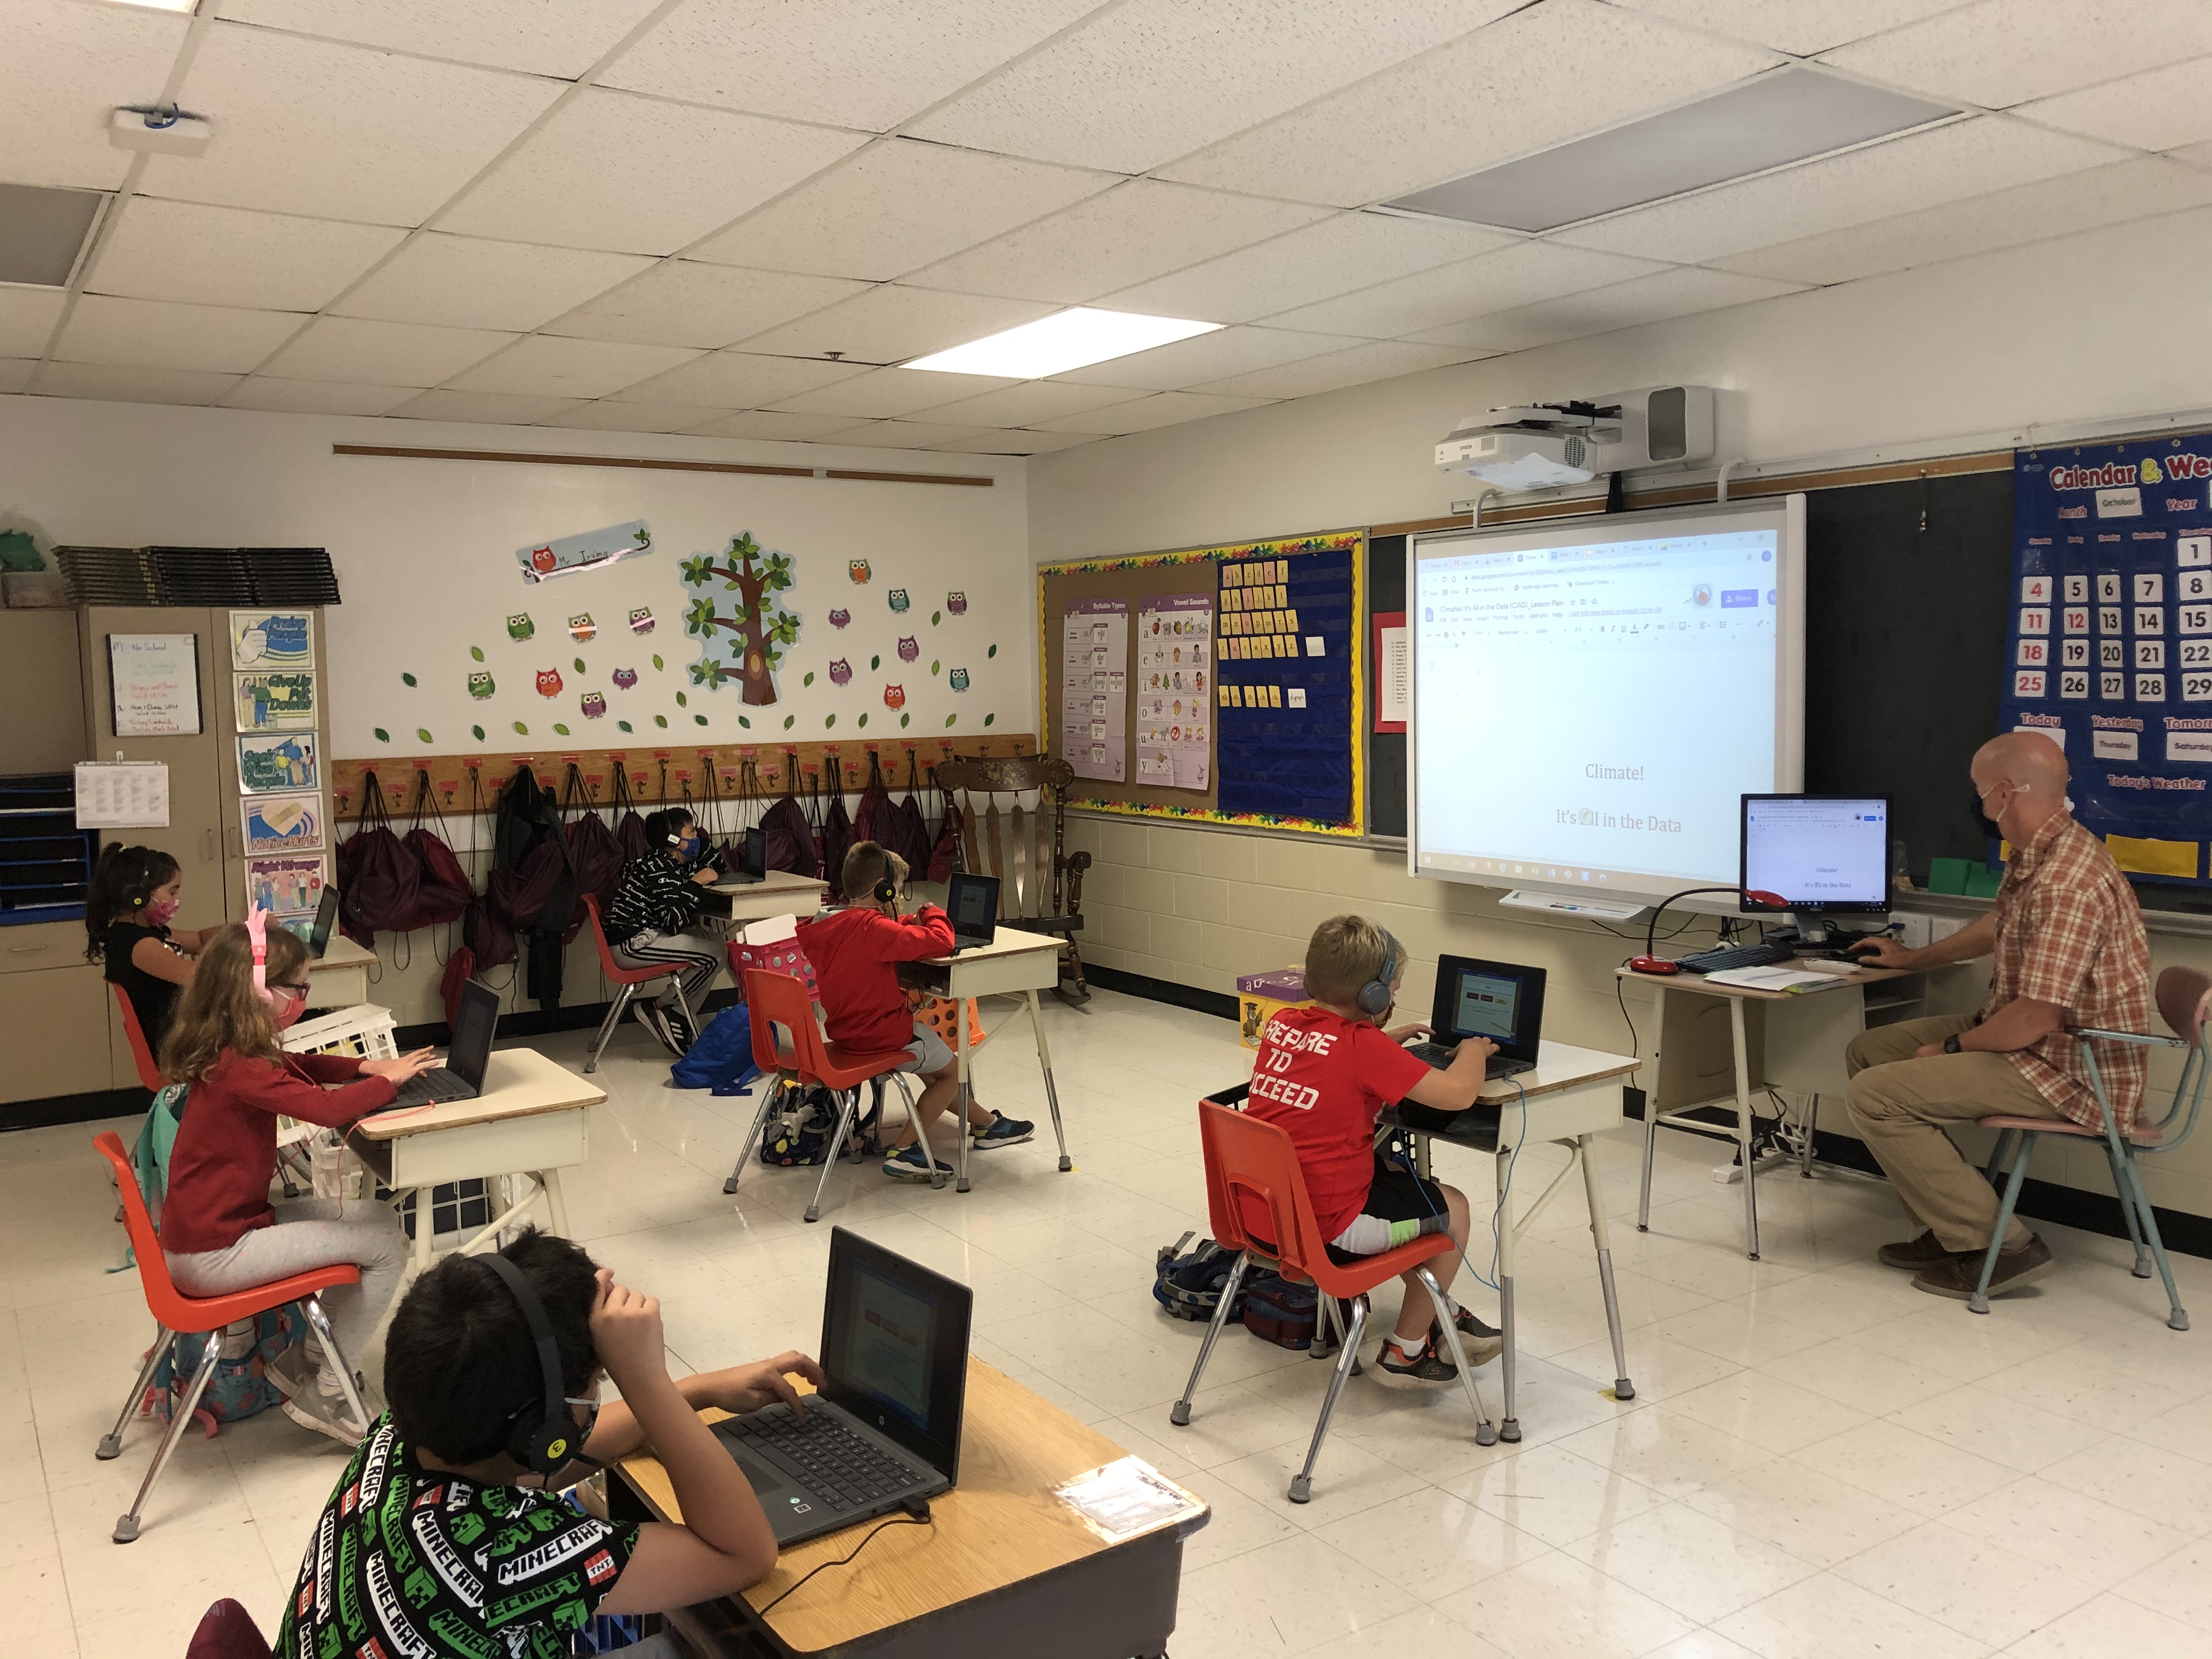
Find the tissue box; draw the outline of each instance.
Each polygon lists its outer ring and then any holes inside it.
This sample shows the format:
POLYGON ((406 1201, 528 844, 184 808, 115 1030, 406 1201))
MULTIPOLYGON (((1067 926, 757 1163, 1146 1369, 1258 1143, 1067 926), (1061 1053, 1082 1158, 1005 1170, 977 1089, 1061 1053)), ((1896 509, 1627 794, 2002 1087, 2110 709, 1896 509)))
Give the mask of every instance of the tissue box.
POLYGON ((1305 997, 1302 968, 1287 968, 1242 976, 1237 980, 1239 1007, 1238 1018, 1240 1042, 1246 1048, 1256 1050, 1266 1026, 1277 1012, 1290 1007, 1310 1006, 1310 1000, 1305 997))

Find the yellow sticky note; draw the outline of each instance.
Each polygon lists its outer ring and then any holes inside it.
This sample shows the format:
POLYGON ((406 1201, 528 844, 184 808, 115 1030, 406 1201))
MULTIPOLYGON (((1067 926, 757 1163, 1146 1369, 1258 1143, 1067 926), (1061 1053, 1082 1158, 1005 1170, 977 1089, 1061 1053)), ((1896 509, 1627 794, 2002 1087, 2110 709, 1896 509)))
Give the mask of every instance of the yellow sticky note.
POLYGON ((1225 685, 1218 685, 1219 706, 1227 707, 1230 702, 1229 691, 1230 688, 1225 685))
POLYGON ((2105 845, 2122 872, 2195 880, 2198 874, 2198 842, 2136 838, 2114 835, 2106 836, 2105 845))
POLYGON ((1269 702, 1271 707, 1279 708, 1282 707, 1282 691, 1280 686, 1270 686, 1269 690, 1269 702))
POLYGON ((1286 619, 1284 625, 1286 630, 1294 634, 1300 629, 1296 609, 1288 609, 1285 614, 1286 619))

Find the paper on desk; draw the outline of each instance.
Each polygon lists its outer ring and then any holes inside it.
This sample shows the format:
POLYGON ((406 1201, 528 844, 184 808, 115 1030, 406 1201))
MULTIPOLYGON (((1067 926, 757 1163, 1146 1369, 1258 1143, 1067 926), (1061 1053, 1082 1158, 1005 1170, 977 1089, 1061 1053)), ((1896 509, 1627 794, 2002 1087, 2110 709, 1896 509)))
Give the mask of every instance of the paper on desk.
POLYGON ((795 914, 769 918, 752 924, 741 930, 742 942, 749 945, 763 946, 783 942, 795 937, 798 922, 795 914))
POLYGON ((1054 1495, 1073 1508, 1093 1532, 1110 1544, 1204 1513, 1203 1501, 1171 1482, 1139 1457, 1126 1457, 1078 1476, 1054 1488, 1054 1495))
POLYGON ((1769 992, 1800 994, 1839 988, 1852 981, 1837 975, 1781 966, 1759 966, 1713 973, 1705 976, 1706 983, 1769 992))

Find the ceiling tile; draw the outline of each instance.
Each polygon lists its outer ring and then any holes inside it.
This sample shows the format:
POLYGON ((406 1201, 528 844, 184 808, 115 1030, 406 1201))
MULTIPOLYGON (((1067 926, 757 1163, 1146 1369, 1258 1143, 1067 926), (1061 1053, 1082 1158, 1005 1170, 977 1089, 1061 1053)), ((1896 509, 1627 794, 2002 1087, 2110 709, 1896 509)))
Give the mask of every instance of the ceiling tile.
POLYGON ((880 281, 892 279, 1097 193, 1119 181, 1114 174, 1073 169, 900 138, 878 141, 690 252, 690 258, 752 266, 880 281))
POLYGON ((258 366, 309 319, 298 313, 183 304, 88 295, 81 297, 52 347, 52 356, 75 362, 157 368, 244 373, 258 366))
POLYGON ((222 0, 218 15, 260 26, 439 58, 568 79, 578 77, 653 10, 658 0, 470 0, 464 5, 443 0, 222 0))
POLYGON ((514 334, 493 331, 454 329, 360 319, 324 317, 314 319, 285 349, 263 368, 262 374, 286 379, 417 387, 436 386, 514 340, 514 334))
POLYGON ((0 358, 36 358, 42 356, 63 308, 65 296, 62 290, 0 285, 0 358))
POLYGON ((1137 432, 1263 405, 1270 398, 1170 392, 1156 394, 1128 403, 1040 423, 1040 430, 1110 435, 1137 432))
POLYGON ((959 425, 891 420, 883 420, 848 427, 828 434, 819 441, 858 446, 912 449, 981 435, 988 429, 970 425, 959 425))
POLYGON ((1705 93, 1768 68, 1779 60, 1766 50, 1703 37, 1589 0, 1545 0, 1477 32, 1160 171, 1164 178, 1350 207, 1397 197, 1705 93))
POLYGON ((34 359, 0 359, 0 396, 25 393, 40 364, 34 359))
POLYGON ((697 426, 710 411, 695 406, 624 402, 599 399, 562 416, 556 416, 544 424, 573 428, 667 434, 697 426))
POLYGON ((2019 106, 2014 112, 2039 124, 2143 150, 2162 151, 2212 139, 2212 58, 2202 58, 2019 106))
POLYGON ((2212 52, 2212 6, 2173 4, 2171 0, 1984 0, 1825 54, 1821 61, 1895 85, 1997 109, 2212 52))
POLYGON ((678 368, 625 389, 618 400, 684 404, 698 406, 702 421, 713 409, 755 408, 866 374, 867 366, 721 350, 702 356, 678 368))
POLYGON ((753 410, 720 416, 684 429, 690 435, 789 441, 817 441, 829 433, 850 428, 851 417, 842 415, 806 415, 753 410))
POLYGON ((1105 295, 1098 303, 1112 308, 1227 323, 1248 321, 1508 246, 1517 239, 1507 234, 1466 224, 1367 212, 1339 215, 1158 279, 1105 295))
POLYGON ((2119 159, 2120 151, 2002 118, 1983 116, 1809 162, 1559 233, 1559 242, 1686 263, 1699 263, 2034 180, 2052 178, 2119 159))
POLYGON ((232 208, 165 200, 141 195, 126 203, 101 246, 84 286, 90 291, 119 295, 299 311, 319 310, 402 240, 406 233, 398 228, 262 213, 232 208))
POLYGON ((29 185, 111 189, 121 184, 132 155, 111 145, 106 134, 108 112, 119 106, 149 103, 159 95, 190 25, 188 17, 118 5, 56 4, 51 0, 0 0, 0 159, 8 181, 29 185))
POLYGON ((380 416, 416 394, 413 387, 352 385, 320 381, 276 379, 256 374, 242 381, 220 401, 226 407, 279 412, 380 416))
POLYGON ((1060 382, 1161 391, 1176 390, 1361 343, 1357 336, 1322 334, 1246 325, 1232 327, 1069 372, 1053 378, 1060 382))
POLYGON ((670 254, 817 172, 866 141, 858 135, 726 112, 675 105, 623 93, 590 88, 562 108, 440 218, 438 228, 459 233, 642 253, 670 254))
POLYGON ((1731 270, 1804 283, 1832 283, 2023 244, 2212 203, 2212 175, 2162 158, 2142 157, 2123 161, 1729 257, 1722 262, 1731 270))
POLYGON ((1650 262, 1546 242, 1528 242, 1282 314, 1269 320, 1280 327, 1380 337, 1411 336, 1470 317, 1652 273, 1662 267, 1650 262))
POLYGON ((449 381, 453 390, 528 396, 600 398, 690 361, 699 354, 692 349, 530 335, 449 381))
POLYGON ((191 370, 151 368, 96 363, 52 362, 43 364, 32 386, 38 395, 67 398, 155 404, 208 404, 222 396, 240 380, 236 374, 191 370))
POLYGON ((436 233, 420 233, 331 308, 341 314, 397 321, 528 331, 653 264, 649 257, 475 239, 436 233))
POLYGON ((751 350, 810 357, 839 351, 849 361, 876 364, 893 363, 970 342, 1030 321, 1054 309, 1051 305, 884 284, 802 319, 768 331, 745 343, 751 350))
POLYGON ((1207 393, 1265 398, 1292 398, 1463 362, 1489 354, 1464 349, 1399 341, 1376 341, 1271 368, 1261 370, 1210 384, 1200 389, 1207 393))
POLYGON ((2186 146, 2172 152, 2172 158, 2197 167, 2212 167, 2212 142, 2186 146))
POLYGON ((548 325, 550 333, 605 340, 707 348, 720 347, 866 290, 866 283, 819 276, 748 270, 686 260, 669 260, 548 325))
POLYGON ((582 400, 569 398, 519 396, 492 392, 477 392, 441 389, 427 391, 388 412, 398 416, 417 419, 520 425, 539 424, 580 407, 582 400))
POLYGON ((552 81, 425 60, 218 21, 208 29, 179 96, 186 107, 210 112, 221 136, 198 157, 149 155, 141 185, 151 195, 326 217, 403 225, 416 225, 448 199, 544 112, 562 88, 552 81))
POLYGON ((1493 353, 1508 352, 1802 291, 1802 284, 1696 268, 1678 268, 1607 287, 1500 312, 1431 331, 1425 338, 1493 353))
POLYGON ((917 5, 897 0, 691 0, 623 57, 601 77, 604 83, 690 101, 878 131, 888 130, 1067 26, 1098 4, 1100 0, 961 0, 959 4, 917 5))
POLYGON ((1808 56, 1959 7, 1963 0, 1613 0, 1613 3, 1659 18, 1761 45, 1796 56, 1808 56))
POLYGON ((972 396, 1022 383, 991 377, 898 368, 878 368, 854 379, 781 400, 779 408, 801 413, 846 415, 854 418, 895 418, 972 396))
POLYGON ((1101 441, 1101 434, 1051 433, 1025 430, 992 431, 929 447, 936 453, 1023 456, 1050 453, 1101 441))
POLYGON ((933 419, 993 427, 1015 427, 1131 400, 1145 394, 1139 389, 1039 380, 1015 384, 925 410, 933 419))
POLYGON ((1133 179, 1052 216, 924 269, 906 280, 916 286, 1076 304, 1307 224, 1322 216, 1319 208, 1219 193, 1147 179, 1133 179))

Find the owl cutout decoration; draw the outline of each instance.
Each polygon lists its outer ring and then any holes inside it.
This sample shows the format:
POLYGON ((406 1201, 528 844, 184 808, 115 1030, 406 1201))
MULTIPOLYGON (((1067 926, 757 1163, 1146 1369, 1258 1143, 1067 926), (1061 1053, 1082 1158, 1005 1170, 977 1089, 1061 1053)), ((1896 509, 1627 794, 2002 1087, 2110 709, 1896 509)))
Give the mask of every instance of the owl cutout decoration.
POLYGON ((583 694, 580 702, 581 713, 587 718, 597 719, 604 716, 607 709, 606 700, 602 693, 595 690, 583 694))
POLYGON ((550 698, 559 695, 564 687, 562 678, 557 668, 544 668, 536 672, 536 689, 541 696, 550 698))
POLYGON ((480 701, 489 699, 495 693, 495 685, 493 675, 488 672, 471 672, 467 677, 467 688, 471 697, 480 701))
POLYGON ((857 585, 865 585, 872 580, 872 568, 869 560, 860 559, 848 561, 848 575, 852 582, 857 585))
POLYGON ((629 617, 629 625, 634 633, 641 635, 651 633, 655 627, 655 619, 650 607, 641 607, 630 611, 629 617))
POLYGON ((902 661, 912 662, 918 659, 919 652, 918 639, 915 636, 902 636, 896 641, 896 653, 902 661))
POLYGON ((964 668, 953 668, 949 674, 949 683, 952 690, 963 693, 969 688, 970 682, 969 671, 964 668))
POLYGON ((848 659, 831 659, 827 667, 828 675, 833 684, 842 686, 848 684, 854 676, 848 659))
POLYGON ((587 642, 596 636, 596 625, 591 615, 587 612, 572 616, 568 618, 568 629, 572 638, 579 643, 587 642))
POLYGON ((510 615, 507 619, 507 627, 511 639, 519 642, 526 641, 532 638, 535 631, 534 623, 527 612, 510 615))
POLYGON ((907 590, 903 588, 896 588, 888 591, 887 596, 890 608, 894 613, 905 613, 910 607, 910 599, 907 590))
POLYGON ((884 689, 883 699, 886 708, 896 710, 903 708, 907 700, 902 684, 887 684, 884 689))
POLYGON ((847 609, 833 609, 828 612, 828 620, 833 627, 841 629, 848 626, 851 620, 851 612, 847 609))
POLYGON ((631 689, 637 684, 639 677, 636 670, 632 667, 619 667, 612 670, 611 679, 615 686, 621 690, 631 689))
POLYGON ((968 599, 963 591, 949 591, 946 599, 946 610, 951 614, 957 616, 964 615, 968 609, 968 599))

